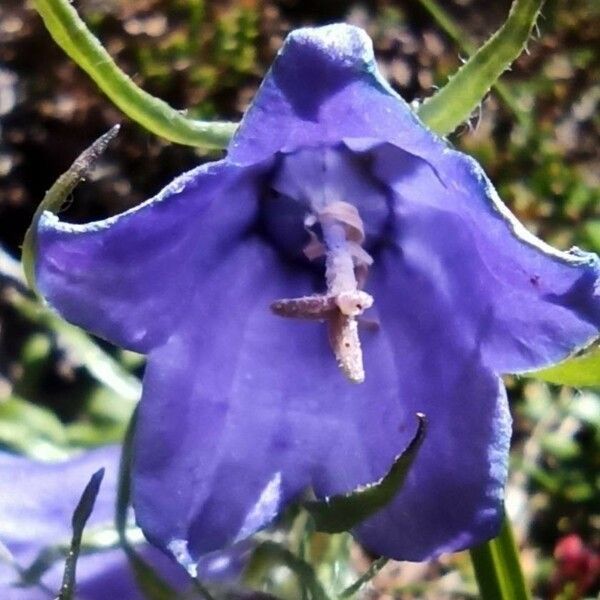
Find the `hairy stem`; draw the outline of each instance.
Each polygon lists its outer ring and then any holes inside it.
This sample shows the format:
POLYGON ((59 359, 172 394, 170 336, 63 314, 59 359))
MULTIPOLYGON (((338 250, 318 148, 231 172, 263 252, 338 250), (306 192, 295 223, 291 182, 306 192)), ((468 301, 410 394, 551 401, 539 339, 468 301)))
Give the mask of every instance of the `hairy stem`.
POLYGON ((208 122, 189 119, 181 112, 172 108, 165 102, 149 94, 140 88, 119 68, 99 41, 87 27, 68 0, 34 0, 34 6, 42 18, 47 29, 55 41, 95 82, 114 104, 120 108, 125 114, 151 132, 172 142, 211 149, 225 148, 238 124, 226 122, 208 122))
POLYGON ((520 54, 525 47, 544 0, 515 0, 505 23, 458 71, 443 88, 421 105, 418 111, 420 118, 432 129, 441 135, 447 135, 468 118, 500 76, 520 54))

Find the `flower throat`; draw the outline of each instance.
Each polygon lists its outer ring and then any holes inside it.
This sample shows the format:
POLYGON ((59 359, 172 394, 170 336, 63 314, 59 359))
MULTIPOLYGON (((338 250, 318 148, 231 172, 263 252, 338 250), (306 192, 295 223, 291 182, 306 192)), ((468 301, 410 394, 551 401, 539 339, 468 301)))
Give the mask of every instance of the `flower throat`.
MULTIPOLYGON (((297 185, 304 182, 297 178, 286 181, 281 177, 276 183, 289 199, 294 197, 306 207, 303 222, 308 240, 303 249, 304 254, 310 261, 325 257, 325 275, 326 289, 325 293, 293 298, 276 300, 271 305, 271 311, 282 317, 324 321, 327 325, 329 342, 339 367, 352 383, 362 383, 365 378, 362 352, 358 329, 360 315, 373 305, 373 297, 362 289, 373 259, 363 247, 365 240, 364 225, 357 207, 344 198, 345 187, 352 182, 345 178, 345 161, 340 161, 341 152, 329 149, 317 149, 304 152, 298 159, 299 163, 286 170, 298 176, 312 174, 309 185, 297 185)), ((293 161, 297 155, 290 155, 284 160, 293 161)))

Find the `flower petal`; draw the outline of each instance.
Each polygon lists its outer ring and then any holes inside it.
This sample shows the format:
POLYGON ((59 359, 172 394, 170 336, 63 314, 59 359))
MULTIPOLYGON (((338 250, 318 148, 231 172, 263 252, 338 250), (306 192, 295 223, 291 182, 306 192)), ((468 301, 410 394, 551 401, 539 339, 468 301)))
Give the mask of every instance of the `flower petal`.
POLYGON ((447 148, 445 142, 429 131, 414 114, 408 105, 390 89, 377 71, 369 38, 361 29, 345 25, 335 25, 314 29, 301 29, 290 34, 230 146, 229 160, 248 165, 277 151, 290 152, 299 148, 332 145, 343 141, 354 151, 363 152, 383 144, 374 167, 384 182, 392 185, 400 197, 398 205, 401 244, 437 273, 447 286, 447 296, 473 336, 487 338, 482 350, 484 361, 502 373, 530 370, 558 361, 595 338, 600 322, 599 260, 593 255, 580 253, 559 253, 525 231, 504 206, 478 164, 473 159, 447 148))
POLYGON ((188 567, 202 554, 228 545, 269 524, 286 505, 313 483, 318 486, 325 470, 336 472, 335 491, 346 492, 382 477, 413 434, 414 417, 400 406, 391 352, 377 332, 364 331, 363 339, 367 360, 367 381, 359 387, 348 382, 338 370, 328 345, 326 329, 321 323, 287 320, 269 313, 269 304, 275 299, 309 293, 313 273, 282 263, 272 249, 258 241, 251 240, 222 260, 222 268, 202 284, 202 293, 192 302, 189 322, 149 356, 135 447, 133 500, 138 522, 152 542, 174 553, 188 567), (382 437, 392 440, 381 450, 380 443, 382 437), (398 433, 403 421, 411 425, 398 433))
MULTIPOLYGON (((86 530, 102 526, 111 526, 114 516, 120 447, 111 446, 88 452, 64 462, 44 463, 0 452, 0 480, 11 485, 0 487, 0 542, 5 545, 22 568, 28 567, 43 549, 62 543, 69 543, 72 534, 71 518, 81 494, 91 475, 101 467, 105 467, 105 475, 86 530)), ((128 565, 126 555, 120 550, 113 550, 91 555, 81 555, 77 564, 77 587, 82 596, 91 600, 112 597, 110 591, 123 591, 128 599, 142 598, 128 565)), ((46 600, 50 595, 39 586, 18 588, 19 575, 12 565, 0 564, 0 595, 11 600, 46 600)), ((61 584, 64 563, 58 560, 42 577, 43 585, 57 592, 61 584)), ((181 583, 184 574, 180 571, 179 578, 181 583)), ((162 559, 163 568, 167 561, 162 559)))
POLYGON ((391 90, 377 71, 369 38, 361 29, 345 25, 335 25, 314 29, 300 29, 290 34, 230 146, 229 159, 246 165, 278 151, 290 152, 298 148, 331 145, 344 141, 357 153, 387 142, 374 167, 384 182, 392 185, 400 197, 398 210, 401 241, 444 280, 448 286, 447 294, 474 337, 487 337, 482 351, 484 360, 501 373, 531 370, 556 362, 594 339, 600 324, 599 262, 595 255, 580 253, 559 253, 525 231, 504 206, 478 164, 467 156, 451 150, 419 121, 407 104, 391 90))
POLYGON ((109 525, 113 522, 119 448, 111 446, 88 452, 68 461, 52 463, 38 462, 4 452, 0 454, 0 481, 5 482, 0 488, 0 540, 24 563, 31 562, 42 547, 71 540, 71 518, 82 492, 93 473, 102 467, 106 467, 105 475, 91 516, 87 526, 109 525))
POLYGON ((426 128, 403 99, 396 94, 377 70, 370 38, 362 29, 344 24, 336 24, 323 27, 299 29, 289 34, 277 58, 263 82, 241 124, 228 148, 228 160, 235 163, 249 165, 268 158, 277 152, 290 152, 298 149, 323 145, 335 145, 347 138, 364 138, 390 142, 418 155, 428 149, 440 152, 445 144, 426 128))
POLYGON ((68 320, 118 345, 145 353, 162 341, 175 326, 194 292, 199 273, 215 262, 223 248, 235 243, 254 218, 257 204, 246 197, 249 191, 254 195, 254 172, 250 169, 243 172, 222 162, 205 165, 189 172, 176 179, 151 200, 118 216, 85 225, 73 225, 62 222, 52 213, 43 213, 38 230, 38 256, 36 264, 38 286, 50 304, 68 320))
POLYGON ((500 200, 491 184, 477 163, 466 155, 450 150, 429 157, 427 162, 386 144, 374 152, 373 168, 376 175, 396 192, 397 242, 402 252, 400 260, 435 281, 440 306, 460 327, 461 334, 481 348, 482 360, 498 373, 515 372, 536 369, 564 358, 574 351, 588 344, 597 336, 600 325, 600 261, 596 255, 579 251, 559 252, 527 232, 500 200))
MULTIPOLYGON (((11 483, 0 488, 0 542, 7 547, 20 567, 27 568, 43 549, 62 543, 69 543, 72 534, 71 518, 80 496, 91 475, 101 467, 105 467, 105 476, 85 531, 91 531, 99 527, 111 527, 114 520, 117 480, 120 455, 120 446, 107 446, 62 462, 44 463, 5 453, 0 453, 0 481, 11 483)), ((92 600, 121 597, 133 600, 145 598, 138 587, 126 555, 121 549, 111 549, 89 554, 83 552, 77 563, 77 590, 82 597, 92 600)), ((199 578, 214 581, 231 581, 237 579, 245 563, 248 547, 240 545, 226 552, 216 553, 204 558, 199 565, 199 578)), ((10 600, 46 600, 50 595, 39 586, 18 588, 19 576, 13 566, 0 561, 0 597, 10 600)), ((189 577, 180 567, 161 552, 147 545, 142 545, 137 550, 170 585, 179 590, 189 587, 189 577)), ((57 591, 61 584, 64 566, 63 561, 58 561, 43 575, 42 582, 50 590, 57 591)))
MULTIPOLYGON (((147 600, 147 596, 138 588, 135 575, 131 569, 126 554, 120 549, 111 549, 90 554, 82 553, 77 562, 76 581, 77 597, 87 600, 105 600, 115 598, 124 598, 128 600, 147 600)), ((12 567, 0 565, 0 595, 3 600, 50 600, 56 596, 51 593, 57 593, 61 585, 65 563, 57 560, 42 578, 43 588, 36 585, 20 587, 18 575, 12 567)), ((189 577, 181 568, 161 552, 146 545, 140 552, 146 562, 150 564, 165 581, 174 588, 183 591, 189 586, 189 577)))
MULTIPOLYGON (((401 422, 404 429, 414 433, 416 412, 424 412, 428 420, 426 436, 403 486, 392 503, 357 528, 358 539, 372 552, 403 560, 425 560, 446 552, 457 551, 493 537, 501 523, 503 489, 506 477, 510 434, 510 419, 502 382, 482 364, 479 348, 461 335, 460 324, 455 322, 440 300, 435 281, 403 264, 397 254, 388 251, 380 255, 368 289, 374 296, 381 324, 378 335, 386 339, 394 354, 394 371, 398 379, 396 401, 405 416, 401 422)), ((327 496, 337 491, 339 474, 329 469, 317 493, 327 496)), ((395 443, 395 435, 381 432, 377 438, 379 455, 386 456, 395 443)), ((365 431, 364 435, 378 436, 376 432, 365 431)), ((352 462, 348 460, 347 469, 352 469, 352 462)))

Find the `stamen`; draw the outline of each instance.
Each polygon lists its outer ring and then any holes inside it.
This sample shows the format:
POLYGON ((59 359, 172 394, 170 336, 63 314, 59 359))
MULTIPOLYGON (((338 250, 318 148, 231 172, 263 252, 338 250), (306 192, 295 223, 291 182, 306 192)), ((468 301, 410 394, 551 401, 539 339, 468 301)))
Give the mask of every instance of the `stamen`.
POLYGON ((282 299, 273 302, 270 307, 273 312, 280 316, 291 318, 297 318, 321 320, 325 320, 331 317, 336 310, 336 300, 335 296, 315 295, 291 299, 282 299))
POLYGON ((275 314, 285 317, 327 321, 330 344, 340 368, 350 381, 361 384, 365 378, 361 346, 358 334, 358 317, 373 304, 373 298, 366 292, 360 289, 366 278, 368 268, 372 263, 372 258, 361 246, 365 238, 363 224, 356 208, 345 202, 336 201, 328 204, 317 215, 323 235, 322 244, 310 230, 311 239, 304 252, 310 259, 325 254, 325 272, 327 287, 327 294, 279 300, 272 303, 271 308, 275 314))

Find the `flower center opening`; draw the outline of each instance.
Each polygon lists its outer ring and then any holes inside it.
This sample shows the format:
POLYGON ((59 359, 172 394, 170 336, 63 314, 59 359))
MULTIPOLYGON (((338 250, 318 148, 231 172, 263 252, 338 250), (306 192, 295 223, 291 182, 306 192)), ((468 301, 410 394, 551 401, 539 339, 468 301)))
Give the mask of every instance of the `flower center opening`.
POLYGON ((359 336, 359 320, 364 311, 373 306, 374 298, 363 289, 373 259, 364 246, 368 237, 382 230, 388 214, 387 199, 366 176, 355 158, 347 149, 318 148, 304 150, 284 156, 271 185, 275 195, 267 201, 265 216, 267 226, 276 241, 281 240, 284 251, 298 254, 300 239, 302 254, 309 260, 325 259, 325 292, 296 298, 277 299, 270 306, 275 314, 284 317, 324 321, 327 326, 330 345, 340 368, 351 382, 360 383, 365 379, 362 351, 359 336), (362 219, 362 211, 369 217, 367 223, 362 219))

